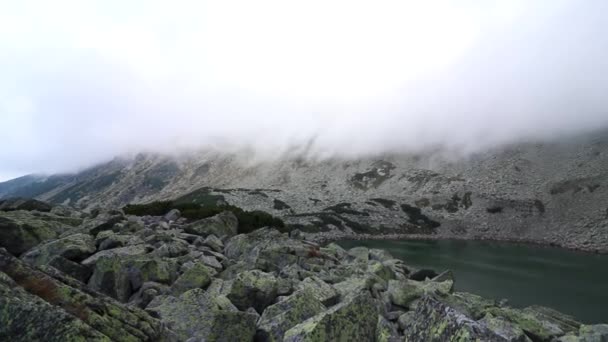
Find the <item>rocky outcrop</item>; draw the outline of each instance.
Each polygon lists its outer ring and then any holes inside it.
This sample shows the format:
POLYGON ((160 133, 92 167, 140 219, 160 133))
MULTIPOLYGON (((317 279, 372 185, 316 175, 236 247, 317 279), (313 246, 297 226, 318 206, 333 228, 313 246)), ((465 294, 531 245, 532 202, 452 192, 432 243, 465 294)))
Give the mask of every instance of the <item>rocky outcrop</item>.
POLYGON ((224 296, 214 296, 200 289, 193 289, 177 297, 170 296, 158 297, 148 305, 147 310, 160 318, 170 330, 169 336, 179 341, 185 341, 192 338, 199 340, 234 342, 241 342, 252 341, 255 333, 256 315, 240 311, 224 296))
POLYGON ((80 224, 80 220, 61 217, 50 214, 33 211, 13 211, 9 212, 0 212, 0 246, 5 248, 14 255, 19 255, 36 246, 42 242, 57 238, 58 236, 76 225, 80 224))
POLYGON ((439 274, 411 267, 382 250, 359 247, 346 250, 335 244, 324 246, 267 227, 245 234, 234 235, 239 226, 226 214, 197 222, 196 234, 192 234, 192 225, 179 220, 169 223, 162 217, 128 217, 121 214, 100 212, 85 222, 34 246, 19 258, 0 248, 0 339, 14 341, 46 340, 53 341, 157 341, 165 342, 192 341, 452 341, 590 341, 608 338, 606 326, 583 326, 572 318, 544 307, 512 308, 472 294, 454 292, 454 275, 449 271, 439 274), (217 222, 230 222, 230 235, 219 232, 217 222))
POLYGON ((20 293, 25 302, 2 296, 2 300, 7 301, 1 311, 4 315, 0 329, 8 329, 1 334, 12 340, 21 339, 24 333, 33 336, 48 336, 54 338, 53 332, 57 330, 57 339, 61 336, 71 336, 70 339, 85 341, 89 337, 102 341, 106 340, 123 341, 156 341, 161 334, 160 322, 137 309, 128 308, 107 297, 91 292, 80 283, 63 277, 59 274, 50 274, 34 268, 11 255, 5 249, 0 249, 0 271, 8 281, 8 287, 16 288, 14 292, 20 293), (50 330, 44 331, 50 322, 44 318, 52 315, 57 312, 56 320, 65 320, 70 324, 63 326, 51 326, 50 330), (23 316, 28 314, 27 320, 15 323, 13 314, 23 316), (28 328, 20 332, 19 328, 28 328))

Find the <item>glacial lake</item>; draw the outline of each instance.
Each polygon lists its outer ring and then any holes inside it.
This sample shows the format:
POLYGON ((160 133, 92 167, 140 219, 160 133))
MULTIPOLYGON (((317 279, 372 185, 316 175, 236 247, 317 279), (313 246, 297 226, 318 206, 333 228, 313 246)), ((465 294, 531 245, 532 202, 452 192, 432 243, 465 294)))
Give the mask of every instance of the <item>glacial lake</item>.
POLYGON ((476 241, 411 241, 364 240, 360 241, 342 241, 337 244, 345 248, 360 246, 384 249, 407 264, 417 268, 431 268, 439 273, 449 268, 455 273, 455 291, 469 292, 489 298, 501 299, 506 298, 511 306, 520 307, 539 305, 550 307, 574 317, 584 323, 608 323, 608 255, 589 254, 560 249, 519 244, 476 241))

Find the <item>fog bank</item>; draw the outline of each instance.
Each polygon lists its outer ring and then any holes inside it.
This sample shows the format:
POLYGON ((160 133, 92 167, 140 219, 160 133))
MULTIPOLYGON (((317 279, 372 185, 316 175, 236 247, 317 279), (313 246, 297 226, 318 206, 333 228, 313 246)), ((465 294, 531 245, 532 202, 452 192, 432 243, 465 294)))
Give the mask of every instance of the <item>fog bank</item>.
POLYGON ((263 156, 275 156, 294 146, 309 145, 312 155, 353 157, 386 152, 414 152, 441 147, 461 155, 519 141, 554 139, 608 126, 608 23, 604 17, 608 10, 607 1, 544 0, 448 1, 283 1, 118 1, 25 1, 0 3, 0 128, 4 145, 0 152, 0 178, 24 173, 69 171, 123 154, 150 151, 169 153, 200 148, 251 148, 263 156))

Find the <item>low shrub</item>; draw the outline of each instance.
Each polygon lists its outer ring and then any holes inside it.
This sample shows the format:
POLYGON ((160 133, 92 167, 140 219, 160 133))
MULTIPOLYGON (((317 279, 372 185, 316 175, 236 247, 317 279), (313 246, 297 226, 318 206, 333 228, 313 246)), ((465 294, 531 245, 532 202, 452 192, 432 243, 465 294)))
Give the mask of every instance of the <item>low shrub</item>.
POLYGON ((285 228, 285 223, 279 218, 275 217, 268 213, 261 211, 246 211, 241 208, 231 205, 206 205, 202 206, 195 203, 175 203, 172 201, 159 201, 146 204, 129 204, 122 209, 127 215, 143 216, 147 215, 154 216, 160 216, 164 215, 173 209, 177 209, 181 211, 181 216, 185 218, 189 221, 194 221, 214 216, 224 211, 230 211, 234 213, 237 218, 239 223, 238 230, 239 233, 248 233, 260 228, 269 226, 281 229, 285 228))

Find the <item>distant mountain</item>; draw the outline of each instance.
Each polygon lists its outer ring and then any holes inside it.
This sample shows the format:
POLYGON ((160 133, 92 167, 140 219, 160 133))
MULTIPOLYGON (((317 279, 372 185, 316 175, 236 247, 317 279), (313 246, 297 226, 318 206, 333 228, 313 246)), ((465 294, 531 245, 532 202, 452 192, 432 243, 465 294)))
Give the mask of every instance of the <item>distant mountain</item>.
POLYGON ((282 217, 289 223, 297 226, 305 233, 324 234, 330 236, 360 234, 416 234, 432 237, 473 238, 527 241, 591 250, 608 250, 608 132, 603 131, 580 137, 572 137, 553 143, 516 145, 475 155, 465 160, 450 161, 435 152, 424 155, 386 155, 354 160, 333 159, 317 161, 305 155, 289 155, 274 161, 257 162, 245 153, 224 154, 212 151, 203 151, 178 157, 144 154, 131 158, 119 158, 72 175, 26 176, 0 184, 0 197, 34 197, 38 199, 82 208, 98 206, 119 207, 129 203, 139 203, 181 197, 194 201, 222 200, 247 209, 260 209, 282 217))

